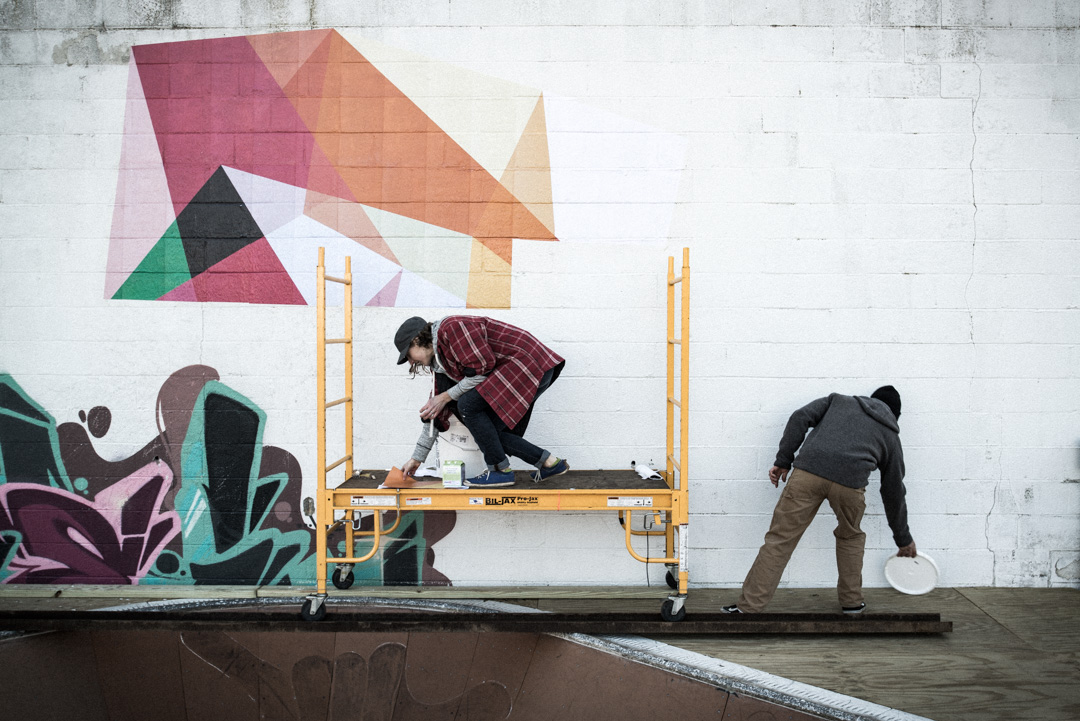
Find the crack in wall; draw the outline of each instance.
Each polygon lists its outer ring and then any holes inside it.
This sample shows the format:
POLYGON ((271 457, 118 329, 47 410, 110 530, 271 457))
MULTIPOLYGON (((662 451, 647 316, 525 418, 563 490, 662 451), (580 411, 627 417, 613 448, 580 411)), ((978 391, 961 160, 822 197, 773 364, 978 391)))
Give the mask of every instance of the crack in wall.
POLYGON ((974 347, 975 342, 974 337, 974 314, 968 299, 969 288, 975 272, 976 247, 978 239, 977 217, 978 211, 974 170, 975 150, 977 143, 976 115, 979 102, 981 98, 981 81, 982 73, 981 66, 977 63, 973 63, 978 71, 978 87, 976 96, 973 100, 971 115, 972 143, 971 150, 971 157, 969 163, 969 172, 971 187, 971 200, 973 208, 972 223, 971 263, 969 276, 965 285, 964 296, 969 314, 969 339, 974 347))
POLYGON ((994 487, 993 496, 993 501, 991 507, 987 512, 984 524, 984 534, 986 542, 986 548, 993 556, 991 587, 997 587, 997 582, 996 574, 997 568, 997 558, 996 551, 991 547, 990 530, 990 520, 997 503, 1002 481, 1001 474, 1001 447, 1000 443, 1004 441, 1001 437, 998 446, 998 477, 994 487))
MULTIPOLYGON (((969 275, 965 284, 964 299, 969 315, 969 341, 972 347, 972 374, 969 386, 973 386, 977 364, 974 317, 974 312, 969 297, 970 286, 975 273, 978 236, 978 226, 977 222, 978 210, 974 165, 978 138, 976 120, 978 104, 981 98, 982 86, 982 70, 978 62, 973 62, 978 72, 977 78, 978 82, 976 94, 972 101, 971 118, 972 143, 969 164, 969 174, 971 187, 972 219, 972 237, 969 275)), ((991 517, 997 505, 1002 480, 1001 467, 1001 444, 1004 438, 1000 438, 997 450, 997 462, 998 470, 991 507, 987 512, 984 522, 984 534, 987 550, 992 556, 992 586, 997 586, 997 555, 991 544, 990 529, 991 517)))

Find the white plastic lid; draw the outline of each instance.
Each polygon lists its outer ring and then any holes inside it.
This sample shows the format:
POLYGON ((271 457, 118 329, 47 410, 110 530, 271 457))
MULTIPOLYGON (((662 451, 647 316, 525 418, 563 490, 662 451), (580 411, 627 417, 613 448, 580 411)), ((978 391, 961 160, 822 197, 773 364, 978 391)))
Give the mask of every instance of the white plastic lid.
POLYGON ((935 589, 940 572, 934 560, 922 553, 918 553, 915 558, 892 555, 888 558, 884 567, 885 578, 893 588, 903 593, 913 595, 923 595, 935 589))

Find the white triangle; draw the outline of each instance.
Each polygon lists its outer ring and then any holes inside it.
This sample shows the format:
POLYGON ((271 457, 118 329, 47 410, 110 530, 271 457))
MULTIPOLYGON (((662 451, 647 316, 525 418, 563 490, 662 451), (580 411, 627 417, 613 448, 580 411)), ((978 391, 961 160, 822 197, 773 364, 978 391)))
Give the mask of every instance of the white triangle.
MULTIPOLYGON (((302 215, 267 235, 268 241, 308 305, 315 305, 318 255, 318 248, 323 246, 325 271, 327 275, 342 277, 345 271, 345 257, 350 256, 353 281, 353 306, 364 305, 402 270, 400 266, 371 251, 349 238, 306 216, 302 215)), ((343 299, 343 286, 337 283, 327 283, 327 306, 341 306, 343 299)))
POLYGON ((364 206, 364 210, 379 233, 404 268, 420 276, 463 301, 467 296, 473 238, 464 234, 368 206, 364 206))
POLYGON ((466 301, 452 294, 406 269, 402 274, 395 305, 397 307, 435 307, 466 308, 466 301))
POLYGON ((307 194, 306 189, 284 183, 229 167, 223 166, 226 173, 263 234, 268 235, 304 213, 307 194))

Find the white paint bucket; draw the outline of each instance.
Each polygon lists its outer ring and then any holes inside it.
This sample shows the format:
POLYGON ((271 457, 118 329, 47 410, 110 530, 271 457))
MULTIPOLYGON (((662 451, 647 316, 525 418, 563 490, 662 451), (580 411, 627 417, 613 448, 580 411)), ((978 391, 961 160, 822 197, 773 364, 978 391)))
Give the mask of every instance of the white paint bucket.
POLYGON ((487 468, 482 451, 475 442, 471 433, 455 416, 451 415, 449 419, 449 427, 447 431, 439 433, 437 442, 438 468, 444 462, 450 460, 461 460, 464 464, 464 478, 471 478, 484 472, 487 468))

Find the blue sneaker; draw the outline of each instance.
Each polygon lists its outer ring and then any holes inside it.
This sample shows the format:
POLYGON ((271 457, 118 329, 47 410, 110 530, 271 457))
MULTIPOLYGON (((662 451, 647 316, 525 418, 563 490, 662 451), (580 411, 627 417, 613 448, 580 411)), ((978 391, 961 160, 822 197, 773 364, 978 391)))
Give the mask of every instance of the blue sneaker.
POLYGON ((482 473, 474 477, 467 479, 464 484, 466 487, 483 488, 497 488, 513 486, 515 482, 515 476, 513 471, 508 469, 504 471, 493 470, 486 470, 482 473))
POLYGON ((540 467, 533 475, 534 482, 539 482, 555 476, 561 475, 571 470, 566 459, 558 459, 556 463, 550 467, 540 467))

